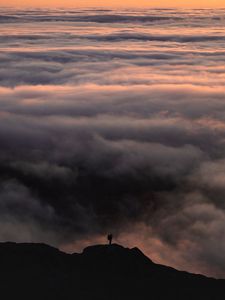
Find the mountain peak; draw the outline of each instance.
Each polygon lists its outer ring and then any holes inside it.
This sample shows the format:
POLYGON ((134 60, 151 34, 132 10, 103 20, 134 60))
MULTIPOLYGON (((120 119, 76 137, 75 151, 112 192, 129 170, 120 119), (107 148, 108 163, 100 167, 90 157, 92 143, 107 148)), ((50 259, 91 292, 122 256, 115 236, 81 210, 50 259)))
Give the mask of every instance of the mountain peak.
POLYGON ((122 299, 127 300, 163 299, 188 300, 208 299, 222 300, 225 292, 225 280, 216 280, 201 276, 179 271, 165 266, 155 264, 136 247, 130 249, 117 244, 107 245, 96 245, 85 248, 82 253, 72 255, 66 254, 46 245, 40 244, 28 244, 0 243, 0 262, 1 266, 0 279, 2 286, 2 298, 9 300, 19 298, 36 300, 43 299, 56 300, 76 298, 78 300, 85 300, 89 299, 98 300, 118 300, 122 299))
POLYGON ((122 247, 124 246, 115 243, 110 245, 108 244, 102 244, 85 247, 81 255, 92 257, 101 257, 101 259, 108 258, 113 258, 117 259, 118 264, 120 259, 129 259, 129 258, 134 260, 141 259, 142 261, 145 260, 145 262, 152 263, 152 262, 149 258, 145 256, 141 250, 136 247, 132 248, 122 247))
POLYGON ((130 248, 126 248, 118 244, 114 243, 110 245, 108 244, 104 244, 92 245, 87 247, 83 249, 83 253, 97 253, 95 252, 102 253, 112 251, 125 251, 123 250, 128 249, 130 248))

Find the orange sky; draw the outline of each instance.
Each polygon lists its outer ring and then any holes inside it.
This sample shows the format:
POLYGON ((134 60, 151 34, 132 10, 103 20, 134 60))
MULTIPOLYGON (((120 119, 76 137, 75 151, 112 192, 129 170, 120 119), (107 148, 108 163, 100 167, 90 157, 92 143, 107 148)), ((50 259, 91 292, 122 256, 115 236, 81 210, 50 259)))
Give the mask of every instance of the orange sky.
POLYGON ((136 6, 140 7, 143 6, 166 7, 172 6, 173 7, 225 7, 225 0, 166 0, 122 0, 124 1, 118 0, 60 0, 1 0, 0 6, 4 5, 9 6, 49 6, 54 7, 59 6, 64 7, 71 6, 69 7, 84 6, 136 6))

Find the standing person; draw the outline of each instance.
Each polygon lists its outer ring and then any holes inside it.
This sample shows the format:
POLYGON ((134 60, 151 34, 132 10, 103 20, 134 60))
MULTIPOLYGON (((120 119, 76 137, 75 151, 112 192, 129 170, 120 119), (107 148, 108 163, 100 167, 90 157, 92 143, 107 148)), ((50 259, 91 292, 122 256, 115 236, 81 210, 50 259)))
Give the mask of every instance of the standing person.
POLYGON ((109 242, 109 245, 113 244, 112 243, 113 236, 110 232, 110 234, 108 234, 107 238, 109 242))

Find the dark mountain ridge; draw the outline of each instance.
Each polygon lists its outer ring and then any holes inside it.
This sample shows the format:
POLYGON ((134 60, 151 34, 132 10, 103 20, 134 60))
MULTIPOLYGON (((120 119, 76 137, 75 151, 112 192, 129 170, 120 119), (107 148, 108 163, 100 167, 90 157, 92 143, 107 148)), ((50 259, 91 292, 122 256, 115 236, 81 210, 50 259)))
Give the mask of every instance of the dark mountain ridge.
POLYGON ((9 242, 7 243, 0 243, 0 286, 3 299, 28 299, 32 300, 41 299, 51 300, 52 299, 102 300, 151 299, 178 299, 182 300, 189 299, 225 299, 225 280, 218 280, 200 275, 193 274, 186 272, 178 271, 170 267, 156 264, 147 257, 137 248, 128 249, 116 244, 108 245, 98 245, 85 248, 82 253, 67 254, 62 252, 55 248, 42 244, 18 244, 9 242))

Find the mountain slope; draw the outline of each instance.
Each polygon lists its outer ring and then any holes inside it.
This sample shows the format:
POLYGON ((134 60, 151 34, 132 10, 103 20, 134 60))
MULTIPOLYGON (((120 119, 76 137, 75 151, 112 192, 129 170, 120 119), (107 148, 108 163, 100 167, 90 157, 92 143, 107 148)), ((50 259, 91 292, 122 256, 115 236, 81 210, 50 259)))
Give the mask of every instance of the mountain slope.
POLYGON ((176 299, 182 300, 201 299, 211 299, 213 300, 225 298, 225 280, 218 280, 175 270, 176 269, 155 264, 148 258, 137 248, 130 249, 114 244, 110 246, 106 245, 98 245, 85 248, 82 254, 66 254, 52 247, 42 244, 28 244, 0 243, 0 288, 2 299, 28 299, 32 300, 41 299, 52 300, 50 299, 102 300, 151 299, 155 300, 176 299))

